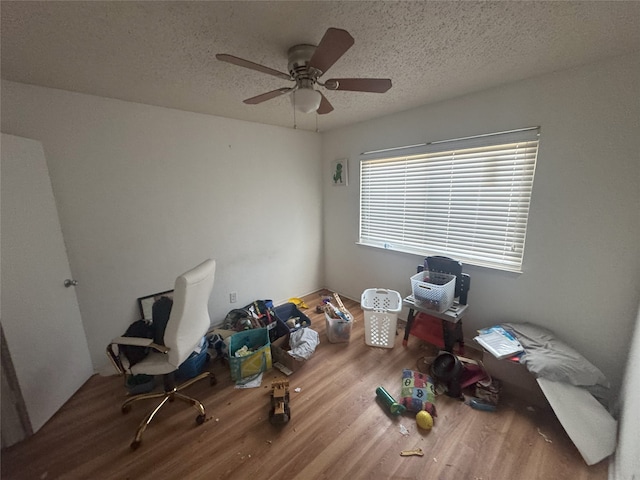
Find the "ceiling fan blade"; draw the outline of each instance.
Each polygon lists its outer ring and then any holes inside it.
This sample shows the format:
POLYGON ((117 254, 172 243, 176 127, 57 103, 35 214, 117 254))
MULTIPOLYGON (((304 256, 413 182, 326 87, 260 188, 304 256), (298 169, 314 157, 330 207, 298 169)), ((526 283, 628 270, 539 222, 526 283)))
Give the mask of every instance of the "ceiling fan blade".
POLYGON ((277 97, 288 93, 294 90, 294 88, 281 88, 276 90, 269 92, 244 100, 243 102, 247 104, 258 104, 263 102, 277 97))
POLYGON ((331 104, 322 93, 323 92, 319 92, 321 96, 321 102, 317 110, 315 111, 319 114, 327 114, 334 110, 334 108, 331 104))
POLYGON ((340 79, 331 79, 326 81, 324 85, 327 89, 332 90, 355 91, 364 92, 383 93, 391 89, 392 83, 390 79, 355 78, 354 78, 344 78, 340 79))
POLYGON ((270 68, 232 55, 226 54, 217 54, 216 57, 218 60, 222 61, 268 74, 287 80, 292 80, 291 75, 270 68))
POLYGON ((309 62, 309 67, 319 70, 324 74, 354 43, 354 38, 345 30, 334 28, 329 28, 325 33, 322 39, 318 45, 309 62))

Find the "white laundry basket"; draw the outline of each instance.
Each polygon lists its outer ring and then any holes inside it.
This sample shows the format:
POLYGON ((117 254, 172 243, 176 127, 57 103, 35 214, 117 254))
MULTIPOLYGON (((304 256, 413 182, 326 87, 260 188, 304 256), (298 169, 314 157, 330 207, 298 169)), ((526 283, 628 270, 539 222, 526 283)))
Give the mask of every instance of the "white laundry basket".
POLYGON ((377 288, 365 290, 361 297, 361 307, 364 311, 365 333, 365 343, 370 346, 389 348, 393 348, 395 343, 397 320, 397 314, 402 310, 402 299, 398 292, 391 290, 377 288))

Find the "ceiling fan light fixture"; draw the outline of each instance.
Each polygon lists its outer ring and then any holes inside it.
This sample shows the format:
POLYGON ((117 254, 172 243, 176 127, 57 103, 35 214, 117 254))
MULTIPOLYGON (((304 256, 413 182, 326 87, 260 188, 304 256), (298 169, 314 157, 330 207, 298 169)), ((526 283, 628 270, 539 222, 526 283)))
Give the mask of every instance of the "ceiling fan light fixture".
POLYGON ((332 112, 334 108, 326 97, 313 87, 317 86, 332 90, 379 93, 384 93, 391 88, 391 79, 381 78, 334 78, 323 82, 319 80, 354 44, 354 39, 347 31, 337 28, 328 28, 318 45, 306 44, 293 45, 288 51, 288 74, 229 54, 216 54, 218 60, 294 82, 294 86, 274 90, 243 100, 244 104, 255 105, 287 94, 291 95, 294 117, 296 112, 309 113, 315 112, 321 116, 332 112))
POLYGON ((317 91, 311 88, 299 88, 292 93, 291 98, 295 109, 303 113, 310 113, 315 111, 319 108, 322 98, 320 92, 317 91))

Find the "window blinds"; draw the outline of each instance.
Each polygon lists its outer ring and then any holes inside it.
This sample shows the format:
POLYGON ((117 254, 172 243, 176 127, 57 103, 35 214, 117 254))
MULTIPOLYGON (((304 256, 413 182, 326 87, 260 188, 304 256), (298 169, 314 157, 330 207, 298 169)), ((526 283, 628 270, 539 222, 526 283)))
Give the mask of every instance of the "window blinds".
POLYGON ((467 263, 488 266, 513 271, 521 271, 530 202, 537 155, 539 128, 530 128, 517 131, 473 137, 409 147, 398 156, 399 150, 387 151, 394 158, 384 158, 385 151, 372 152, 371 157, 361 161, 360 224, 360 236, 359 243, 423 255, 436 254, 450 256, 467 263))

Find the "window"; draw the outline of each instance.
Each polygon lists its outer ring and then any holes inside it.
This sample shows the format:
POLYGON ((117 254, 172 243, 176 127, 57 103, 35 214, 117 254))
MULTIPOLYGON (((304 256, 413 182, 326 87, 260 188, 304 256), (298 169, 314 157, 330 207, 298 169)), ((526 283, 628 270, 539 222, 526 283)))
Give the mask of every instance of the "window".
POLYGON ((368 245, 422 255, 443 255, 452 257, 467 263, 517 272, 521 271, 529 209, 538 148, 539 128, 528 128, 521 130, 363 153, 360 171, 360 223, 359 244, 368 245))

